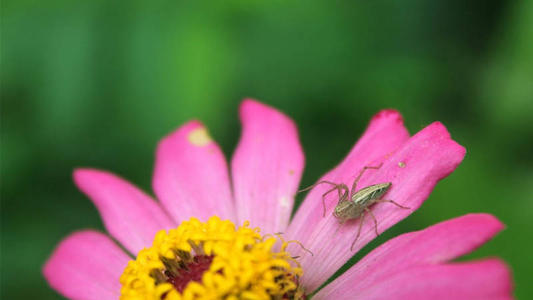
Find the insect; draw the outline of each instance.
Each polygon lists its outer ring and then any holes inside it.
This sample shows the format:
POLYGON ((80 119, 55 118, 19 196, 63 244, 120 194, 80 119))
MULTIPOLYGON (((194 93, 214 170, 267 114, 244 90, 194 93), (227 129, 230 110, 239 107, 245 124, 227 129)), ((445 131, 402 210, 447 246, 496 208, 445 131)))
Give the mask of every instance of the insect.
POLYGON ((300 191, 306 191, 322 183, 332 185, 331 189, 327 191, 322 195, 323 209, 323 214, 325 218, 326 206, 325 201, 328 194, 337 191, 338 195, 338 202, 333 211, 333 216, 338 219, 341 225, 347 221, 359 218, 359 225, 356 237, 352 243, 350 248, 351 252, 360 235, 364 219, 367 214, 371 216, 374 222, 374 228, 377 236, 379 235, 376 218, 369 207, 376 203, 385 202, 393 204, 402 209, 410 209, 401 205, 392 200, 383 199, 384 194, 388 191, 392 184, 391 182, 382 183, 371 185, 356 191, 357 183, 367 169, 379 169, 382 164, 378 166, 365 166, 360 172, 353 182, 351 189, 344 183, 336 183, 326 180, 320 181, 300 191))

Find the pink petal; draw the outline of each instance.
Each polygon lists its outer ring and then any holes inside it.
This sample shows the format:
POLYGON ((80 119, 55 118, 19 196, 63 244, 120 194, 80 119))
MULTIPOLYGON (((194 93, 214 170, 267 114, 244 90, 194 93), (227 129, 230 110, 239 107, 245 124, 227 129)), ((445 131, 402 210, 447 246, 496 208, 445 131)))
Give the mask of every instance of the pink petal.
POLYGON ((317 299, 333 299, 337 300, 344 299, 404 299, 415 300, 419 299, 444 300, 452 299, 457 300, 497 300, 512 299, 511 275, 506 265, 497 259, 487 259, 475 262, 438 265, 425 265, 417 266, 404 270, 399 270, 371 286, 363 290, 354 291, 354 289, 339 290, 333 295, 326 297, 317 297, 317 299))
POLYGON ((119 279, 130 258, 109 238, 105 235, 94 231, 82 231, 73 234, 62 241, 58 246, 43 268, 43 273, 52 288, 56 290, 65 297, 72 299, 94 299, 98 300, 113 299, 118 299, 121 287, 119 279))
POLYGON ((206 221, 210 216, 217 215, 223 219, 235 220, 227 164, 224 156, 217 144, 210 138, 204 126, 198 121, 192 121, 184 125, 161 141, 157 150, 153 184, 154 191, 159 199, 176 221, 182 221, 194 216, 202 221, 206 221))
POLYGON ((470 214, 434 225, 426 229, 401 235, 387 242, 374 250, 355 265, 316 294, 322 298, 334 298, 340 295, 342 291, 349 290, 355 293, 360 293, 366 289, 383 281, 391 274, 398 273, 415 266, 441 263, 468 253, 486 242, 503 229, 503 224, 493 216, 486 214, 470 214))
POLYGON ((134 254, 140 250, 151 245, 156 232, 162 229, 166 229, 175 227, 175 225, 156 202, 155 202, 147 195, 125 180, 107 172, 91 169, 77 169, 74 173, 74 180, 79 189, 87 195, 93 202, 99 211, 103 220, 105 226, 109 233, 134 254))
MULTIPOLYGON (((364 134, 358 141, 344 160, 336 167, 321 178, 320 180, 327 180, 335 182, 343 182, 351 184, 357 172, 366 165, 378 164, 393 152, 409 138, 409 134, 403 124, 402 116, 397 112, 392 110, 383 110, 374 116, 364 134)), ((322 194, 330 188, 327 184, 322 184, 312 189, 299 209, 289 226, 287 236, 301 241, 308 249, 327 219, 323 217, 322 194)), ((335 205, 335 200, 330 200, 327 202, 328 212, 332 210, 335 205)), ((316 256, 312 257, 310 262, 304 255, 303 259, 306 265, 311 265, 316 256)), ((322 282, 315 282, 315 287, 322 282)), ((367 171, 371 173, 375 171, 367 171)))
MULTIPOLYGON (((383 232, 416 210, 428 196, 437 182, 452 172, 463 159, 465 152, 464 148, 451 140, 448 132, 442 124, 435 122, 422 130, 410 139, 400 148, 385 160, 381 168, 372 172, 366 172, 358 184, 358 189, 374 184, 380 183, 391 182, 392 186, 385 197, 410 208, 405 210, 389 203, 379 203, 373 206, 371 210, 377 219, 379 232, 383 232)), ((341 226, 335 218, 329 212, 324 219, 321 214, 321 209, 315 208, 320 212, 309 212, 308 224, 316 224, 315 230, 307 241, 303 244, 314 252, 314 257, 306 256, 302 261, 304 268, 307 272, 302 279, 305 286, 311 289, 316 288, 346 262, 352 255, 369 242, 376 237, 373 220, 370 216, 366 218, 359 238, 352 252, 350 248, 359 226, 359 219, 350 221, 341 226)), ((320 195, 313 200, 321 205, 320 195)), ((330 203, 330 212, 335 204, 330 203)), ((354 168, 353 172, 357 173, 359 169, 354 168)), ((290 235, 295 239, 300 236, 290 235)))
POLYGON ((246 220, 250 221, 252 226, 261 228, 262 233, 271 233, 285 230, 290 217, 296 192, 304 165, 304 156, 300 145, 296 126, 287 116, 270 107, 247 98, 240 107, 240 115, 243 126, 242 135, 232 161, 232 172, 236 205, 239 224, 246 220))

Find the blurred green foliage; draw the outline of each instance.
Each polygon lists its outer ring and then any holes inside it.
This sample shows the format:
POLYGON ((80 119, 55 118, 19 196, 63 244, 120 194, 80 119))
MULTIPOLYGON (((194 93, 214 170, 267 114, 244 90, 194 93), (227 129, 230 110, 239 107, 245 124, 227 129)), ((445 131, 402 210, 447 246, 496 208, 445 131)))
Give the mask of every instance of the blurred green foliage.
POLYGON ((412 134, 436 119, 442 121, 468 152, 464 162, 451 176, 439 184, 426 203, 410 217, 379 237, 355 259, 393 236, 408 231, 417 230, 446 219, 472 212, 489 212, 500 218, 508 228, 486 245, 466 258, 500 256, 511 265, 516 282, 516 296, 522 299, 533 298, 531 279, 533 244, 531 240, 533 209, 533 28, 533 1, 268 1, 183 1, 160 3, 144 1, 2 1, 1 16, 1 299, 60 299, 40 275, 41 266, 60 239, 78 228, 103 228, 96 209, 72 184, 71 173, 76 166, 91 166, 114 171, 149 191, 154 149, 158 139, 193 117, 204 121, 229 158, 239 137, 238 102, 249 95, 287 112, 299 126, 307 163, 302 185, 308 185, 342 159, 364 129, 372 114, 389 106, 401 111, 412 134))

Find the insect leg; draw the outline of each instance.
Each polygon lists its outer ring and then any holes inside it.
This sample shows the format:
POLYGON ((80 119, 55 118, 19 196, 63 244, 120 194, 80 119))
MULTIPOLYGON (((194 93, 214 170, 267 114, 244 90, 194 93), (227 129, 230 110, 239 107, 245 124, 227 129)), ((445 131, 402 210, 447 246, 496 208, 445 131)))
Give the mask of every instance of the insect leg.
POLYGON ((353 251, 353 248, 356 242, 360 236, 361 230, 363 224, 364 218, 366 214, 364 212, 361 216, 361 217, 358 230, 356 237, 353 242, 350 248, 350 251, 353 251))
POLYGON ((344 184, 342 183, 340 184, 339 184, 322 195, 323 209, 323 217, 325 217, 326 209, 325 199, 326 195, 333 191, 337 190, 339 199, 338 198, 338 203, 348 200, 347 199, 349 191, 348 187, 344 184))
POLYGON ((397 206, 398 207, 405 209, 410 209, 410 207, 407 207, 403 206, 392 200, 380 199, 379 200, 375 200, 375 202, 386 202, 391 203, 397 206))
POLYGON ((346 221, 345 220, 340 222, 339 221, 339 225, 336 230, 334 234, 335 236, 337 233, 346 221))
POLYGON ((323 217, 325 217, 326 211, 326 202, 325 204, 326 197, 328 194, 336 190, 338 190, 339 200, 340 202, 341 196, 341 187, 337 186, 329 190, 325 193, 322 195, 323 209, 323 217))
POLYGON ((339 199, 338 203, 342 202, 343 201, 347 201, 348 199, 348 195, 350 191, 348 187, 345 184, 341 183, 343 184, 339 184, 339 199), (341 195, 341 190, 345 192, 341 195))
POLYGON ((359 181, 365 171, 369 169, 380 169, 383 164, 382 162, 380 165, 376 166, 364 166, 362 170, 361 170, 359 174, 353 182, 350 194, 350 198, 355 194, 357 182, 359 181))
POLYGON ((314 184, 303 189, 297 191, 298 193, 309 190, 320 184, 325 183, 332 185, 334 185, 337 189, 339 186, 339 184, 329 181, 323 180, 314 184))
POLYGON ((377 227, 377 221, 375 217, 371 211, 370 209, 366 208, 365 207, 365 211, 368 213, 369 213, 373 220, 374 221, 375 229, 376 236, 380 236, 379 235, 377 227))
POLYGON ((349 190, 348 188, 345 184, 341 183, 342 184, 338 184, 338 186, 333 189, 329 191, 324 194, 322 199, 323 201, 323 217, 325 217, 326 210, 325 199, 326 194, 336 189, 338 190, 338 198, 339 196, 338 203, 349 200, 348 199, 349 190))
POLYGON ((338 184, 330 181, 322 180, 310 186, 298 191, 299 192, 307 191, 307 190, 311 189, 316 186, 323 183, 329 184, 335 186, 329 190, 322 195, 323 209, 323 216, 325 217, 326 210, 325 197, 330 193, 336 190, 338 190, 339 200, 339 202, 346 200, 348 193, 348 189, 346 185, 341 183, 342 184, 338 184), (344 194, 342 194, 342 191, 344 191, 344 194))

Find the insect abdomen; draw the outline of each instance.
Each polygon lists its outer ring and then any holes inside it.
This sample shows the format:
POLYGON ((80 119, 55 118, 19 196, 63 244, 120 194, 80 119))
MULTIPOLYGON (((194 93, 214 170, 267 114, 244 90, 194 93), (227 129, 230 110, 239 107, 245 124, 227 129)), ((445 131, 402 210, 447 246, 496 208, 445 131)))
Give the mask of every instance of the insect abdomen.
POLYGON ((374 202, 373 200, 379 199, 387 192, 391 185, 389 181, 388 183, 384 183, 372 185, 360 190, 353 195, 352 200, 354 203, 362 205, 369 205, 374 202))

